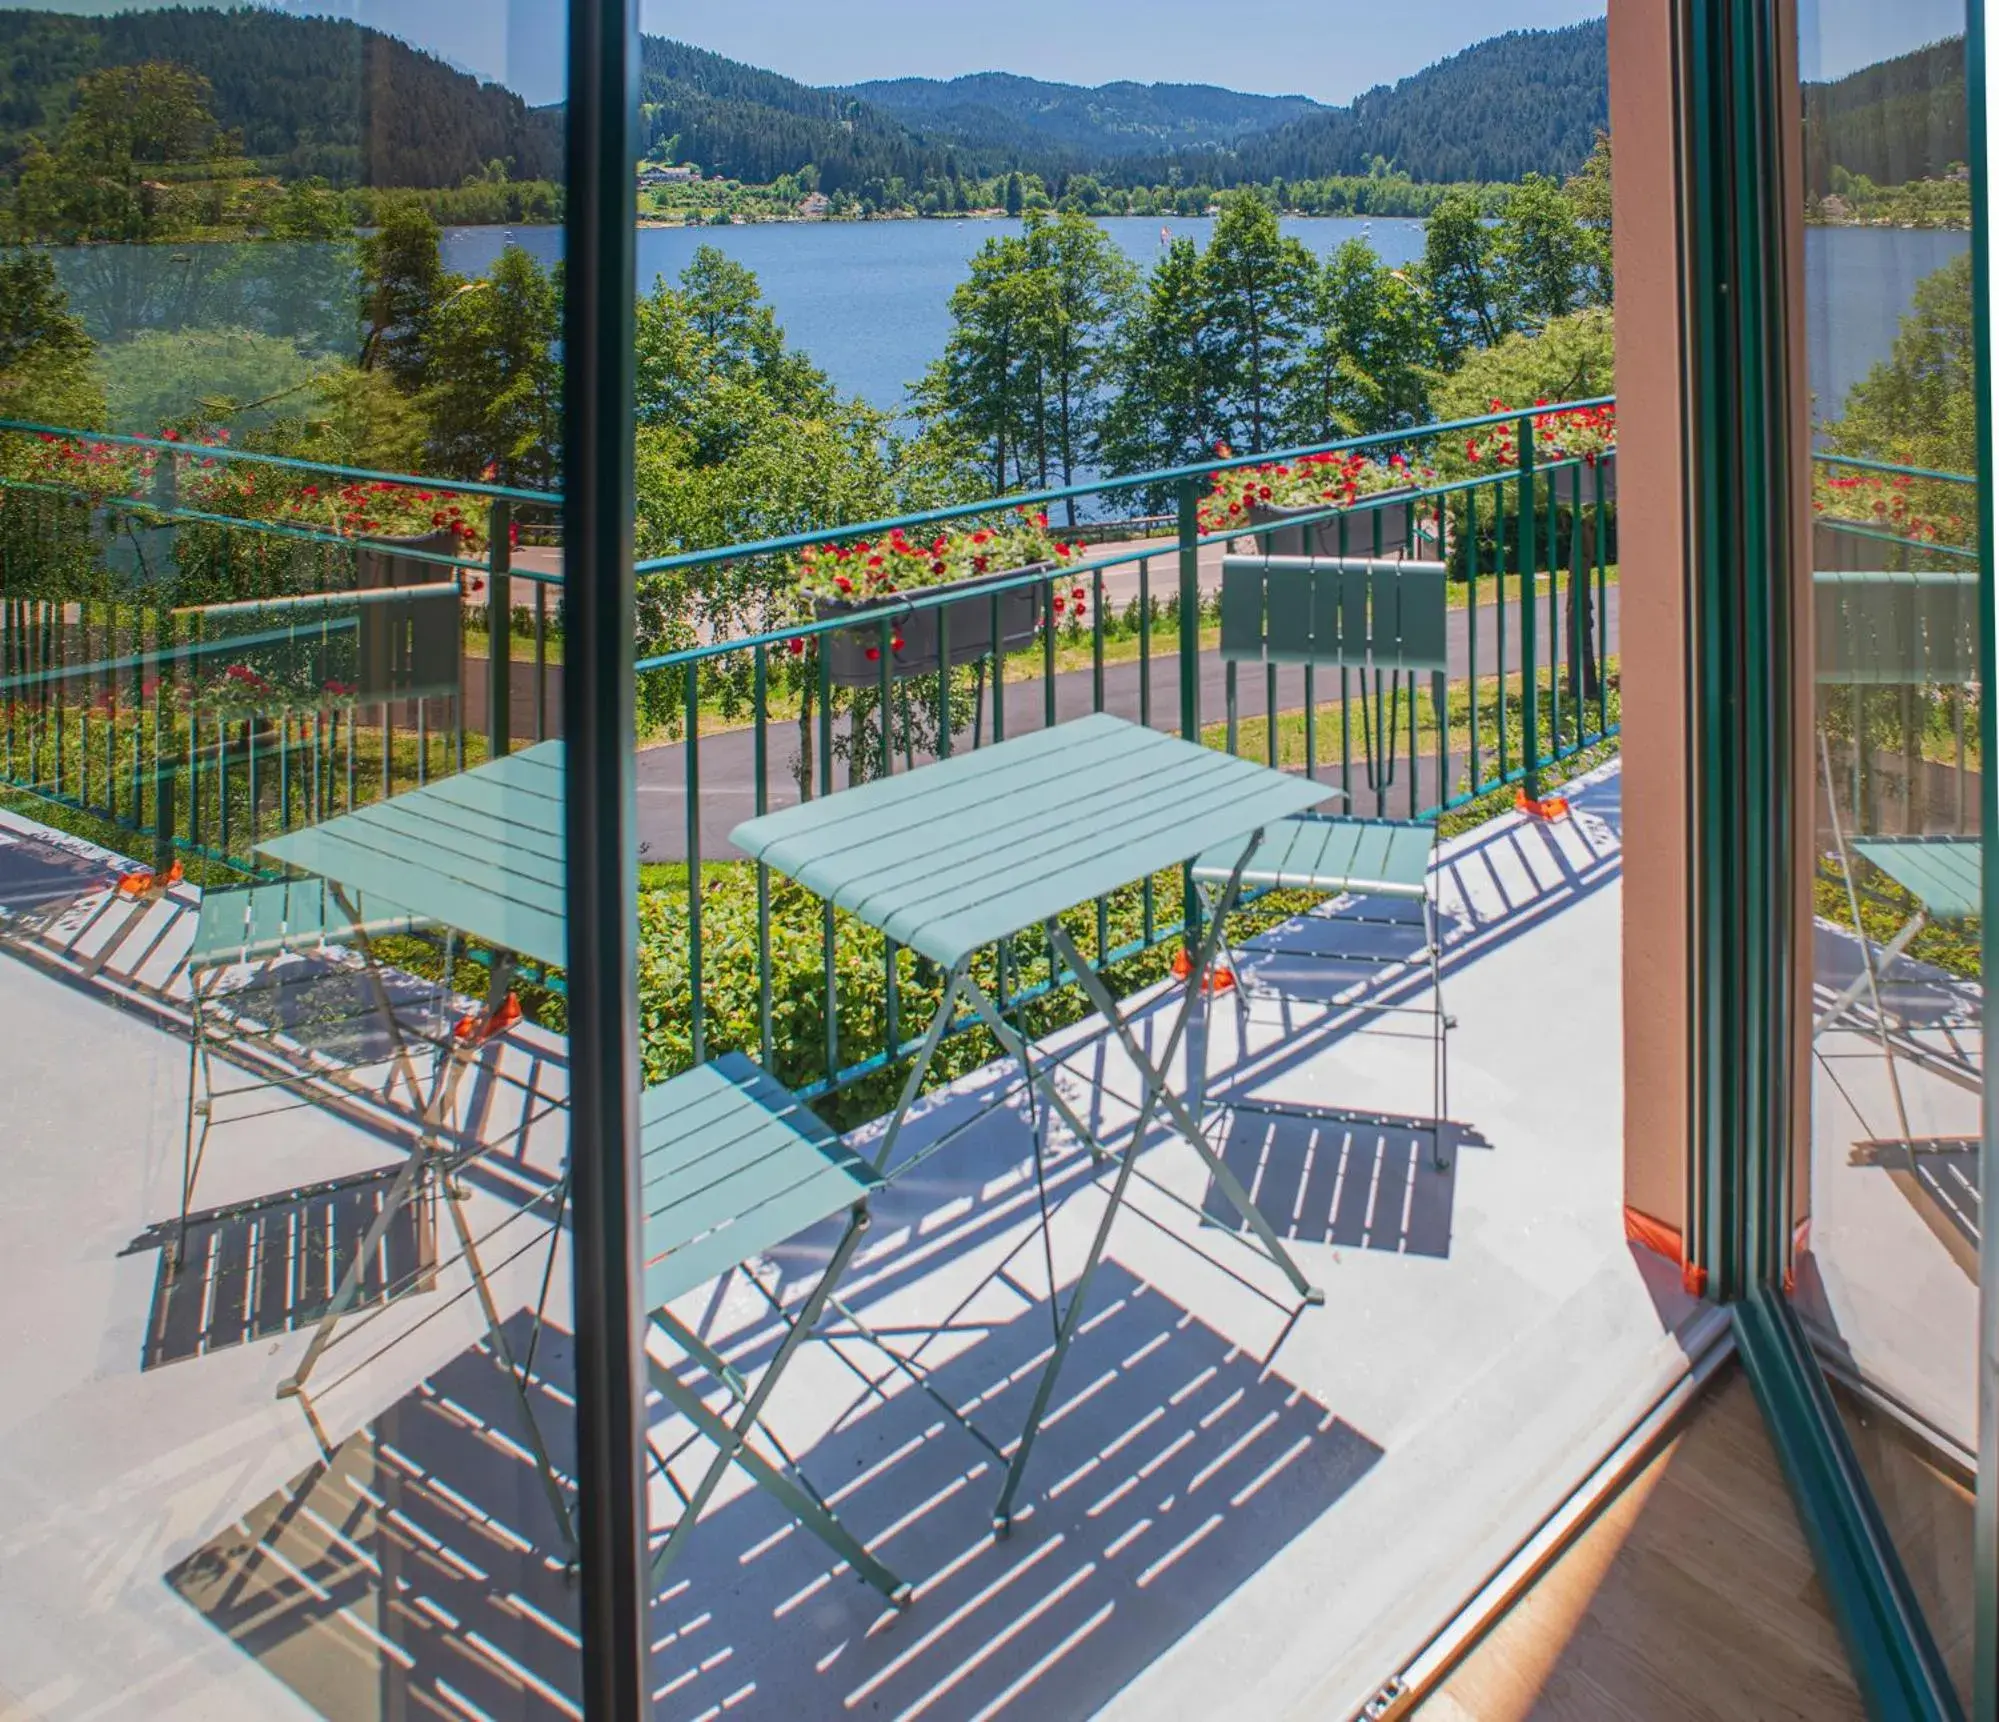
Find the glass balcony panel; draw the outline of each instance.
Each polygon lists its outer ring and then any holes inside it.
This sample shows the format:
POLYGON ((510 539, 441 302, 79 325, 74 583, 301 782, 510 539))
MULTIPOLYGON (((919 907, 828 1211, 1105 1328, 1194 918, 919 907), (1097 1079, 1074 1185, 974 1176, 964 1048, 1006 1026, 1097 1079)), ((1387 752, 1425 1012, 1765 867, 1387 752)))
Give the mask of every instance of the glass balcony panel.
POLYGON ((0 1094, 6 1147, 0 1467, 15 1483, 0 1584, 0 1688, 34 1714, 575 1715, 580 1597, 571 1572, 574 1463, 563 1018, 561 793, 530 762, 560 708, 561 280, 547 267, 564 204, 560 117, 566 24, 559 0, 518 0, 457 29, 368 5, 363 24, 286 9, 9 11, 0 28, 10 72, 0 397, 0 1094))
POLYGON ((1813 998, 1810 1150, 1799 1189, 1795 1296, 1839 1398, 1864 1469, 1967 1704, 1971 1653, 1971 1490, 1977 1431, 1976 1355, 1984 1055, 1978 906, 1985 858, 1980 818, 1980 706, 1990 671, 1979 662, 1981 486, 1973 389, 1974 346, 1986 309, 1973 303, 1963 8, 1947 5, 1899 12, 1840 0, 1807 0, 1800 10, 1807 201, 1805 309, 1812 401, 1811 654, 1816 710, 1811 777, 1813 998))

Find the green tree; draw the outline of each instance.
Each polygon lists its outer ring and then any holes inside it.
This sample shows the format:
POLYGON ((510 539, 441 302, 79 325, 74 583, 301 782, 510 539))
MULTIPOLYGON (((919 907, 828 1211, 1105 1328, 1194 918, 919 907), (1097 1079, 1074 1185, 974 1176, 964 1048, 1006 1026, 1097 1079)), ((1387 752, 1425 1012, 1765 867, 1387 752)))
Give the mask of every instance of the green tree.
POLYGON ((378 212, 378 230, 360 241, 362 296, 366 326, 359 363, 363 369, 381 368, 406 390, 420 389, 429 379, 433 349, 434 324, 444 300, 463 285, 442 267, 439 226, 413 196, 385 199, 378 212))
MULTIPOLYGON (((97 427, 104 422, 106 406, 92 343, 80 320, 73 315, 48 255, 19 249, 0 254, 0 417, 67 427, 97 427)), ((19 449, 20 439, 5 439, 19 449)))
MULTIPOLYGON (((1536 333, 1518 332, 1470 358, 1455 372, 1432 380, 1432 412, 1440 423, 1485 416, 1496 400, 1509 409, 1530 409, 1540 402, 1559 403, 1608 395, 1615 391, 1615 332, 1612 314, 1607 308, 1591 308, 1552 321, 1536 333)), ((1465 471, 1457 450, 1446 444, 1439 464, 1454 472, 1465 471)))
POLYGON ((1499 293, 1515 318, 1537 324, 1572 313, 1589 302, 1597 250, 1580 219, 1576 205, 1555 182, 1531 173, 1510 196, 1492 248, 1504 283, 1499 293))
POLYGON ((162 178, 173 168, 215 159, 228 145, 210 109, 212 90, 207 80, 174 63, 149 61, 89 73, 77 81, 74 104, 53 152, 36 142, 24 151, 15 203, 17 225, 24 236, 62 243, 91 239, 142 242, 159 236, 171 224, 163 200, 162 178))
MULTIPOLYGON (((1114 385, 1100 436, 1101 459, 1113 474, 1128 475, 1176 467, 1205 458, 1220 430, 1221 414, 1207 340, 1207 285, 1198 248, 1190 238, 1176 239, 1153 267, 1134 311, 1126 318, 1110 361, 1114 385)), ((1172 505, 1171 489, 1153 488, 1138 493, 1142 505, 1158 510, 1172 505)))
POLYGON ((1432 211, 1427 230, 1423 271, 1436 322, 1439 363, 1451 370, 1471 351, 1495 344, 1512 325, 1504 303, 1494 235, 1487 226, 1478 199, 1466 191, 1452 191, 1432 211))
POLYGON ((431 321, 430 380, 421 397, 430 421, 430 456, 437 470, 453 476, 474 477, 490 473, 502 483, 552 487, 560 472, 561 380, 554 349, 560 334, 560 284, 520 247, 506 247, 487 279, 464 286, 439 305, 431 321))
POLYGON ((1037 362, 1038 322, 1043 313, 1035 256, 1025 235, 990 238, 972 261, 969 277, 951 294, 952 329, 943 358, 933 363, 913 394, 919 420, 972 452, 996 492, 1004 492, 1039 470, 1043 398, 1037 362))
POLYGON ((806 416, 830 410, 835 398, 829 380, 804 356, 789 348, 753 273, 704 245, 672 286, 662 280, 638 301, 635 350, 637 418, 641 424, 676 430, 688 442, 688 459, 700 467, 727 461, 744 436, 744 392, 788 402, 791 411, 806 416))
POLYGON ((1276 212, 1258 195, 1244 194, 1231 198, 1224 208, 1202 261, 1211 381, 1228 436, 1248 449, 1269 448, 1286 398, 1294 391, 1293 374, 1310 316, 1317 265, 1302 242, 1282 235, 1276 212))
MULTIPOLYGON (((1824 426, 1825 443, 1833 452, 1962 474, 1978 473, 1976 362, 1973 261, 1967 253, 1919 282, 1888 358, 1875 365, 1840 404, 1839 414, 1824 426)), ((1957 486, 1954 512, 1963 512, 1966 487, 1957 486)))
POLYGON ((1606 130, 1599 132, 1591 153, 1579 171, 1565 182, 1564 189, 1584 230, 1589 245, 1590 303, 1607 305, 1614 301, 1612 238, 1614 210, 1613 189, 1613 150, 1611 134, 1606 130))
MULTIPOLYGON (((1064 487, 1074 485, 1079 465, 1096 456, 1103 426, 1113 338, 1137 291, 1137 270, 1099 225, 1085 216, 1064 213, 1052 220, 1031 217, 1025 238, 1025 261, 1030 271, 1032 361, 1040 398, 1036 407, 1038 477, 1044 487, 1057 476, 1064 487)), ((1074 499, 1067 506, 1072 525, 1075 517, 1074 499)))
POLYGON ((1349 239, 1320 270, 1314 304, 1314 328, 1305 344, 1286 411, 1285 438, 1300 443, 1412 427, 1427 419, 1430 370, 1436 362, 1434 318, 1427 296, 1410 271, 1389 269, 1365 239, 1349 239))
POLYGON ((141 329, 126 340, 107 346, 103 354, 111 423, 119 430, 150 434, 183 422, 256 424, 299 408, 300 398, 331 365, 329 358, 305 352, 291 339, 240 328, 141 329))

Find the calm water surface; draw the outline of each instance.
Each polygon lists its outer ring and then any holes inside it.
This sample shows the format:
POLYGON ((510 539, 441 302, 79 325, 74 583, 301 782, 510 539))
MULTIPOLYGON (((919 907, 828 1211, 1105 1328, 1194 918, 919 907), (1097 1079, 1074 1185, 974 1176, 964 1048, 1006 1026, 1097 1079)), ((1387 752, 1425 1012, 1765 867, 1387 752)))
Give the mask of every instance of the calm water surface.
MULTIPOLYGON (((978 249, 996 234, 1019 231, 1019 223, 980 221, 900 221, 641 230, 638 236, 640 285, 679 274, 702 244, 715 246, 755 271, 787 334, 845 390, 889 411, 903 407, 907 389, 943 351, 950 327, 948 301, 978 249)), ((311 351, 353 354, 358 339, 352 245, 260 243, 177 247, 96 245, 54 253, 72 301, 96 340, 113 344, 145 329, 253 330, 292 338, 311 351)), ((1810 372, 1821 415, 1835 411, 1849 389, 1888 353, 1920 280, 1968 250, 1967 233, 1837 228, 1807 234, 1810 372)), ((1318 255, 1329 255, 1350 237, 1366 238, 1391 266, 1420 257, 1425 224, 1414 220, 1295 219, 1283 224, 1318 255)), ((509 242, 547 262, 560 255, 560 228, 447 230, 443 252, 448 267, 469 274, 485 272, 509 242)), ((1211 221, 1113 217, 1102 224, 1133 261, 1148 267, 1162 252, 1164 232, 1206 243, 1211 221)))
MULTIPOLYGON (((884 409, 900 409, 907 389, 943 351, 950 329, 948 301, 977 251, 992 237, 1021 231, 1019 222, 906 220, 893 222, 772 224, 736 227, 648 228, 639 232, 639 280, 647 290, 659 276, 676 277, 702 245, 712 245, 754 271, 792 341, 828 372, 838 387, 884 409)), ((1425 226, 1420 220, 1288 220, 1283 226, 1320 255, 1329 255, 1349 238, 1365 237, 1391 266, 1409 263, 1422 255, 1425 226)), ((1162 232, 1205 244, 1214 224, 1206 219, 1110 218, 1101 224, 1135 263, 1147 268, 1163 251, 1162 232)), ((495 229, 459 229, 445 236, 445 262, 469 275, 488 269, 509 236, 495 229)), ((511 239, 545 262, 561 253, 561 229, 511 229, 511 239)))

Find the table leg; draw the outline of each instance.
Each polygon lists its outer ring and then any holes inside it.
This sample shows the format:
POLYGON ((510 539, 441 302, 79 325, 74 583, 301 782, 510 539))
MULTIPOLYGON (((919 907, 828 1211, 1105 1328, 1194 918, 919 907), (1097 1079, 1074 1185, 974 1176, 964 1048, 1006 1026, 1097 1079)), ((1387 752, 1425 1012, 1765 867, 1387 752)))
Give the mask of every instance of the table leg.
MULTIPOLYGON (((1148 1100, 1156 1094, 1179 1131, 1201 1157, 1211 1176, 1264 1246, 1266 1253, 1309 1303, 1323 1303, 1323 1291, 1313 1287, 1230 1168, 1207 1141, 1200 1124, 1182 1100, 1173 1093, 1163 1072, 1177 1046, 1177 1033, 1157 1068, 1147 1059, 1136 1037, 1099 976, 1084 963, 1066 934, 1058 928, 1053 931, 1063 955, 1077 970, 1080 984, 1110 1022, 1141 1076, 1148 1100)), ((1182 1015, 1191 1010, 1202 995, 1197 972, 1189 981, 1189 998, 1182 1015)))
MULTIPOLYGON (((1167 1095, 1163 1081, 1158 1081, 1141 1055, 1133 1054, 1147 1074, 1138 1114, 1103 1215, 1057 1331, 1054 1347, 1042 1374, 994 1512, 994 1532, 1004 1538, 1011 1530, 1013 1503, 1058 1378, 1083 1317, 1089 1286, 1101 1261, 1149 1131, 1155 1106, 1167 1095)), ((1059 956, 1069 962, 1092 995, 1108 1002, 1100 1005, 1125 1035, 1128 1049, 1134 1045, 1106 989, 1058 924, 1051 921, 1046 928, 1059 956)), ((1172 1062, 1202 989, 1191 984, 1168 1038, 1163 1063, 1172 1062)), ((1203 973, 1217 946, 1221 919, 1210 926, 1198 953, 1195 975, 1203 973)), ((1252 841, 1223 898, 1224 908, 1231 906, 1240 886, 1240 874, 1256 845, 1252 841)))
POLYGON ((408 1087, 413 1101, 420 1109, 425 1107, 425 1099, 408 1046, 381 977, 381 967, 372 940, 362 925, 359 915, 343 887, 329 880, 326 888, 347 920, 364 964, 364 972, 373 997, 376 1014, 380 1017, 391 1042, 394 1073, 402 1076, 408 1087))

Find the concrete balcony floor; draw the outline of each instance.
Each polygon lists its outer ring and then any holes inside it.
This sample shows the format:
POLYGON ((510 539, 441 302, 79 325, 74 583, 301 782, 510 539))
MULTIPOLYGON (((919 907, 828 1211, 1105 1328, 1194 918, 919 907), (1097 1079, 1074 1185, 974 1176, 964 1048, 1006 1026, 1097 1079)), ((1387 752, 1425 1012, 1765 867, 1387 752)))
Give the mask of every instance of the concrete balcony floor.
MULTIPOLYGON (((1338 936, 1329 910, 1241 951, 1249 1018, 1219 1000, 1206 1044, 1216 1128, 1328 1301, 1300 1313, 1285 1281, 1218 1216, 1193 1150, 1163 1134, 1140 1157, 1147 1182, 1116 1229, 1008 1541, 989 1534, 1000 1466, 839 1318, 801 1356, 772 1405, 771 1427, 852 1527, 918 1590, 899 1618, 755 1491, 728 1480, 653 1610, 660 1717, 1343 1717, 1435 1629, 1681 1373, 1691 1302, 1673 1269, 1626 1244, 1621 1214, 1619 779, 1614 766, 1574 789, 1569 823, 1494 822, 1442 852, 1454 1127, 1432 1166, 1428 1027, 1415 1017, 1355 1021, 1338 967, 1303 959, 1338 936)), ((577 1599, 526 1447, 527 1425, 448 1247, 433 1282, 345 1327, 314 1378, 330 1456, 275 1389, 305 1349, 311 1286, 230 1292, 225 1235, 254 1222, 262 1261, 283 1265, 287 1238, 352 1235, 367 1207, 307 1202, 210 1224, 200 1296, 165 1285, 158 1227, 175 1213, 188 1063, 181 970, 192 894, 140 906, 107 898, 108 857, 13 820, 0 829, 0 904, 13 907, 0 968, 10 1198, 0 1206, 0 1475, 15 1506, 0 1534, 0 1715, 204 1717, 447 1715, 533 1717, 575 1714, 577 1599)), ((994 1069, 928 1099, 902 1151, 966 1126, 922 1171, 888 1190, 844 1288, 850 1310, 929 1370, 932 1386, 1004 1447, 1013 1440, 1049 1337, 1048 1284, 1067 1290, 1105 1197, 1086 1155, 1057 1133, 1045 1161, 1051 1247, 1043 1252, 1028 1111, 994 1069)), ((563 1153, 561 1042, 524 1030, 483 1055, 462 1116, 493 1147, 470 1176, 464 1211, 489 1245, 498 1310, 518 1351, 554 1255, 530 1401, 559 1471, 570 1466, 567 1262, 560 1233, 524 1209, 554 1178, 563 1153)), ((279 1102, 216 1124, 196 1204, 206 1210, 398 1163, 408 1120, 370 1097, 363 1077, 342 1108, 279 1102)), ((1054 1039, 1068 1091, 1116 1146, 1138 1093, 1130 1060, 1088 1023, 1054 1039)), ((730 1274, 676 1312, 749 1372, 771 1354, 774 1322, 747 1274, 730 1274)), ((757 1269, 788 1296, 810 1278, 830 1239, 809 1233, 757 1269)), ((1394 966, 1374 973, 1375 997, 1411 982, 1394 966)), ((1164 997, 1141 1020, 1163 1035, 1164 997)))

